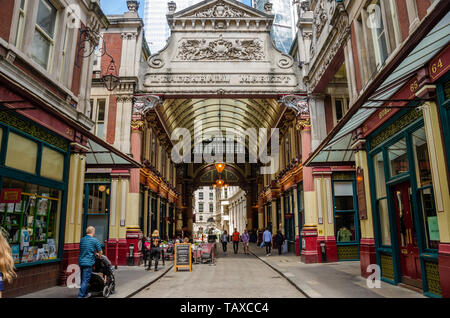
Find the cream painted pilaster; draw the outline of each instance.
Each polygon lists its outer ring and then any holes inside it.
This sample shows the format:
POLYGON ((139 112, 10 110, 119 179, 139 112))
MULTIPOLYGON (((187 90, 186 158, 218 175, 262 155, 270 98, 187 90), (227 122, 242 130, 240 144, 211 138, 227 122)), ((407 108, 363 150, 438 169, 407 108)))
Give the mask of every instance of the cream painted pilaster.
POLYGON ((446 166, 442 163, 445 156, 443 139, 442 137, 437 103, 433 102, 428 102, 423 105, 424 126, 426 133, 429 156, 432 173, 433 187, 439 227, 440 242, 450 243, 450 198, 449 181, 447 175, 446 166))

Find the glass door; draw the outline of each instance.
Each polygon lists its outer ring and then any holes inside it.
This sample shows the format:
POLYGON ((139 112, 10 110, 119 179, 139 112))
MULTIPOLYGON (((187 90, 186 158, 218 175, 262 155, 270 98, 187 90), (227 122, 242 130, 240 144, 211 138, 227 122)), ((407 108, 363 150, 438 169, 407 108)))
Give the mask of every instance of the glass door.
POLYGON ((411 207, 412 193, 410 182, 409 181, 393 186, 392 189, 392 195, 394 203, 397 222, 399 246, 400 252, 400 261, 402 282, 411 285, 422 288, 420 264, 415 222, 411 207))

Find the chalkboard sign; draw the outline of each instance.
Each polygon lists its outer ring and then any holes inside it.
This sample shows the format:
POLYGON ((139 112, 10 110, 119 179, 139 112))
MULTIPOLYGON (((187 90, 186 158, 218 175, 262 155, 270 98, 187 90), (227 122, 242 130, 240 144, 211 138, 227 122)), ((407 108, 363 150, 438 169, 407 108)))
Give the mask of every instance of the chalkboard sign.
POLYGON ((188 268, 190 272, 191 270, 192 272, 192 261, 191 244, 187 243, 179 243, 175 244, 175 256, 174 258, 175 262, 174 266, 175 270, 175 272, 177 272, 179 268, 188 268))

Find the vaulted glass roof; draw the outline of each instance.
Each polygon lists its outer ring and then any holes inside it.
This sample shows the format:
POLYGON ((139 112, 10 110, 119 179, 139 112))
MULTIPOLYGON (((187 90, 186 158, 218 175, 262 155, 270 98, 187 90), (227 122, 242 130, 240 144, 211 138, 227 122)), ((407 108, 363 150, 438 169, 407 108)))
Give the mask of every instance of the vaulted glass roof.
POLYGON ((196 142, 208 139, 208 134, 216 135, 221 131, 222 136, 226 137, 227 129, 232 129, 237 137, 245 137, 244 133, 247 129, 252 128, 256 129, 256 133, 259 128, 271 128, 275 126, 281 112, 281 107, 275 99, 235 99, 227 98, 223 99, 214 98, 210 99, 166 99, 159 112, 166 124, 169 135, 177 128, 185 128, 190 131, 192 140, 192 146, 196 142), (195 129, 201 125, 201 130, 195 129))

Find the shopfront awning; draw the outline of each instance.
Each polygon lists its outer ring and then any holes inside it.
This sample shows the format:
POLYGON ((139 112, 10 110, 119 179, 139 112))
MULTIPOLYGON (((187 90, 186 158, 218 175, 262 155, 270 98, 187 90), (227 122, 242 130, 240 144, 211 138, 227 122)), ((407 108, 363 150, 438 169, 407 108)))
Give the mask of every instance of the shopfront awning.
MULTIPOLYGON (((431 31, 423 36, 420 36, 424 26, 421 25, 407 40, 410 44, 411 50, 405 54, 406 58, 401 59, 398 63, 391 61, 378 75, 372 82, 374 85, 369 85, 365 93, 361 94, 344 117, 319 146, 304 164, 308 166, 313 165, 334 164, 338 165, 354 161, 354 153, 351 148, 352 140, 352 132, 365 122, 372 114, 388 100, 404 85, 408 82, 418 69, 422 68, 430 59, 441 51, 450 41, 450 13, 448 13, 441 19, 437 19, 438 23, 430 27, 431 31), (375 85, 380 82, 382 85, 375 85)), ((424 23, 433 23, 432 20, 437 14, 435 11, 443 8, 436 7, 432 12, 436 13, 424 18, 432 21, 424 21, 424 23)))
POLYGON ((104 140, 87 131, 83 132, 88 138, 85 148, 86 160, 86 168, 112 168, 116 169, 127 168, 142 168, 143 166, 138 162, 128 155, 122 152, 104 140))
POLYGON ((86 152, 86 167, 89 168, 140 168, 143 166, 137 162, 127 155, 123 154, 118 150, 111 146, 106 147, 96 142, 95 140, 89 139, 87 143, 87 147, 90 150, 86 152))

